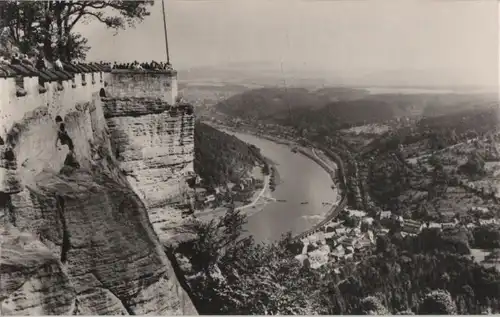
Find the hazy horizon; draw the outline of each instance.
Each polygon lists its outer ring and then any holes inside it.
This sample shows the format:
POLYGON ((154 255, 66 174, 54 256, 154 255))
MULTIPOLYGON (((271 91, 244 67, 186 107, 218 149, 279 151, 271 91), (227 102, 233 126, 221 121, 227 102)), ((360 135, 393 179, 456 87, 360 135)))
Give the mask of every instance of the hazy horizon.
MULTIPOLYGON (((462 86, 498 86, 498 2, 493 0, 473 1, 420 0, 335 1, 331 0, 212 0, 173 0, 165 1, 171 62, 179 71, 202 67, 215 68, 230 68, 251 72, 267 71, 277 73, 283 68, 284 76, 296 76, 300 74, 314 74, 347 83, 391 85, 462 86)), ((115 36, 100 23, 94 23, 80 27, 81 32, 88 37, 91 48, 87 60, 165 60, 161 1, 156 1, 150 17, 133 29, 122 30, 115 36)))

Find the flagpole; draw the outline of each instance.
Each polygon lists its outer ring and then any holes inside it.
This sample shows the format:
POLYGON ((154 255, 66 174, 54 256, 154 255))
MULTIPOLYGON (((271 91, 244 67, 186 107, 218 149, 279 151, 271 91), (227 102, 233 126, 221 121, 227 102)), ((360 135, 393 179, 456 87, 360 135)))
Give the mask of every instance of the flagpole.
POLYGON ((165 44, 167 59, 167 64, 170 64, 169 52, 168 43, 167 33, 166 18, 164 3, 164 0, 162 0, 162 6, 163 18, 164 30, 165 40, 165 44))

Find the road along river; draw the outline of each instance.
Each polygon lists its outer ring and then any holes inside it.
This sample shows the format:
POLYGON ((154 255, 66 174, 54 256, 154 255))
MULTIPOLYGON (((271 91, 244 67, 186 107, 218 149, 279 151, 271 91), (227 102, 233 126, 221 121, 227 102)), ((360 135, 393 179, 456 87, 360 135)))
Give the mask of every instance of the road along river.
POLYGON ((311 159, 301 154, 292 152, 290 147, 280 144, 249 134, 224 130, 224 132, 234 135, 243 141, 254 145, 260 149, 262 154, 274 162, 279 173, 280 181, 272 195, 277 200, 267 203, 262 207, 257 204, 254 208, 255 212, 250 214, 246 228, 249 234, 253 235, 257 241, 266 241, 270 242, 279 239, 281 235, 289 231, 294 235, 298 234, 307 230, 324 219, 328 212, 338 199, 336 189, 332 189, 333 182, 327 171, 311 159))

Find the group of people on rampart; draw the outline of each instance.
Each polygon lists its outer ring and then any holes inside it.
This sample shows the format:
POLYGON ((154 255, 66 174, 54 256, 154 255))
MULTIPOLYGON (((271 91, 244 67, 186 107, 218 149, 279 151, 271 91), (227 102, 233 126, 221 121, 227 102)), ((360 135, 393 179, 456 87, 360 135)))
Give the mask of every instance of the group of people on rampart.
MULTIPOLYGON (((63 64, 60 59, 57 59, 53 62, 48 61, 42 54, 37 55, 31 54, 25 54, 15 53, 8 57, 0 55, 0 65, 28 65, 39 70, 50 69, 63 70, 64 68, 63 64)), ((138 70, 169 71, 173 71, 172 65, 168 63, 152 61, 139 63, 138 61, 128 63, 106 62, 90 63, 111 69, 128 70, 138 70)))
POLYGON ((117 63, 115 62, 112 67, 112 69, 121 69, 142 70, 162 70, 169 71, 173 70, 173 69, 170 63, 158 62, 155 61, 147 62, 140 63, 136 61, 135 61, 131 63, 117 63))

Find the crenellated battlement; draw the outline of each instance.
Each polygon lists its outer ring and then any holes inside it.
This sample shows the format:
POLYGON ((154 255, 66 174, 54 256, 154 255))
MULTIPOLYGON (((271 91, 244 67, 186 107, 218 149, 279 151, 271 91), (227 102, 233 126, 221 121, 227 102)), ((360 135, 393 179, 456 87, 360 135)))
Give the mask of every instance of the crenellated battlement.
POLYGON ((10 129, 13 122, 19 121, 27 113, 41 106, 46 106, 51 116, 64 115, 74 110, 75 106, 80 103, 90 102, 100 97, 133 98, 155 98, 165 102, 172 106, 176 106, 177 90, 177 72, 173 70, 148 70, 112 69, 108 65, 96 64, 71 64, 63 63, 63 69, 48 69, 40 70, 21 62, 20 64, 0 64, 0 136, 2 136, 10 129))
POLYGON ((105 88, 109 70, 97 65, 71 65, 65 64, 63 70, 47 69, 41 71, 25 64, 18 64, 14 65, 0 65, 0 132, 2 136, 9 130, 14 123, 19 121, 28 113, 39 107, 47 107, 49 114, 54 118, 57 114, 62 116, 74 110, 78 104, 87 103, 98 97, 101 89, 105 88))

